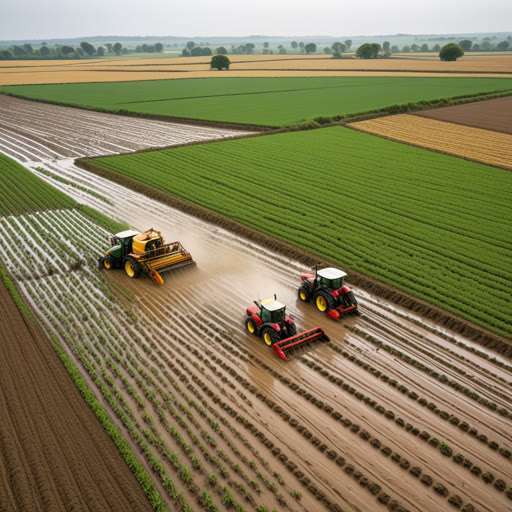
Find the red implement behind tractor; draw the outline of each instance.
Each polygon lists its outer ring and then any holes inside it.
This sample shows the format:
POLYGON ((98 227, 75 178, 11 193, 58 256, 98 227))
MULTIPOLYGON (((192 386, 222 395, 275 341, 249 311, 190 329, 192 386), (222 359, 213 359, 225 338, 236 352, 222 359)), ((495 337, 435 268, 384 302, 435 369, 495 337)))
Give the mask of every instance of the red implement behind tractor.
POLYGON ((277 301, 274 295, 274 299, 269 299, 261 302, 261 304, 255 301, 256 306, 246 308, 247 317, 245 323, 247 330, 252 334, 262 337, 267 346, 272 347, 273 352, 283 359, 287 359, 286 354, 289 354, 298 349, 317 341, 329 341, 329 337, 324 332, 321 328, 316 328, 297 335, 295 324, 292 319, 285 316, 285 306, 277 301))
POLYGON ((298 298, 304 302, 309 302, 313 300, 318 310, 326 313, 335 320, 339 319, 341 315, 351 312, 358 313, 358 306, 357 301, 352 292, 348 287, 343 285, 343 278, 347 275, 343 271, 333 268, 326 268, 320 270, 316 269, 316 274, 301 274, 302 283, 298 289, 298 298))

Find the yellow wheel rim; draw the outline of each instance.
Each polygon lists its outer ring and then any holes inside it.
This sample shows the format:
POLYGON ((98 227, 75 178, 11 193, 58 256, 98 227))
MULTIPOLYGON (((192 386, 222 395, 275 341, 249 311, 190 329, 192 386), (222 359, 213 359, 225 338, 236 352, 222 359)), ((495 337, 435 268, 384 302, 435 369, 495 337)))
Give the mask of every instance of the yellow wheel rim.
POLYGON ((103 262, 103 264, 106 269, 110 269, 111 267, 111 261, 109 259, 105 259, 103 262))
POLYGON ((305 292, 302 289, 300 292, 300 296, 301 300, 306 301, 307 297, 305 292))
POLYGON ((323 312, 326 311, 327 307, 327 303, 324 297, 320 295, 319 295, 316 300, 316 304, 318 309, 323 312))
POLYGON ((265 342, 268 346, 270 346, 272 345, 272 341, 270 336, 268 332, 265 332, 263 336, 263 338, 265 342))
POLYGON ((253 334, 254 334, 255 330, 254 322, 250 321, 247 323, 247 328, 250 333, 253 334))
POLYGON ((134 277, 135 273, 132 263, 130 261, 126 261, 125 266, 125 270, 127 274, 131 277, 134 277))

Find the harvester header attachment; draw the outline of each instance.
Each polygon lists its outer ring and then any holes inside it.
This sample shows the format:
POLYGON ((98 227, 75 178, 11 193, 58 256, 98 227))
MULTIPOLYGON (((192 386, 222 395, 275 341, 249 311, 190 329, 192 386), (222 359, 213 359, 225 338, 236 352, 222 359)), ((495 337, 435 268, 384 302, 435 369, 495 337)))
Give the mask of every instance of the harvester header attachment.
POLYGON ((286 354, 291 355, 299 349, 302 349, 318 341, 330 341, 330 339, 321 328, 316 328, 305 332, 285 339, 272 345, 272 350, 276 355, 285 360, 287 359, 286 354))

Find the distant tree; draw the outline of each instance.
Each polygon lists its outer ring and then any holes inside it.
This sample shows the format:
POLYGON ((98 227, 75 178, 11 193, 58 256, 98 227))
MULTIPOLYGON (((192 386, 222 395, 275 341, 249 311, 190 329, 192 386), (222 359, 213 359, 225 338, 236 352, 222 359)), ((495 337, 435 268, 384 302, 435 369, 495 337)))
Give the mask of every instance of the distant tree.
POLYGON ((47 46, 47 42, 41 42, 41 46, 47 46))
POLYGON ((496 49, 500 51, 505 51, 509 49, 510 45, 510 41, 506 40, 500 42, 496 45, 496 49))
POLYGON ((206 47, 202 48, 201 56, 211 56, 212 54, 212 52, 210 48, 209 47, 206 47))
POLYGON ((77 47, 75 50, 76 55, 79 57, 84 56, 84 52, 82 48, 81 47, 77 47))
POLYGON ((412 51, 413 52, 417 52, 419 50, 419 46, 415 43, 410 46, 410 47, 412 51))
POLYGON ((466 52, 468 52, 471 50, 472 44, 473 44, 471 40, 463 40, 458 43, 461 48, 466 52))
POLYGON ((116 42, 113 46, 113 50, 116 55, 120 55, 122 50, 122 44, 118 42, 116 42))
POLYGON ((372 58, 377 58, 378 54, 382 48, 380 44, 376 43, 375 43, 370 44, 370 45, 372 49, 372 58))
POLYGON ((227 51, 225 47, 220 47, 216 49, 215 52, 218 55, 227 55, 228 52, 227 51))
POLYGON ((93 45, 87 42, 84 41, 80 43, 80 46, 85 53, 90 56, 92 56, 96 51, 93 45))
POLYGON ((46 46, 41 46, 40 51, 40 55, 42 56, 46 56, 50 55, 50 49, 46 46))
POLYGON ((391 52, 394 53, 398 53, 399 51, 399 47, 397 45, 393 45, 391 48, 391 52))
POLYGON ((10 49, 12 53, 14 56, 18 56, 27 55, 27 53, 25 49, 21 46, 15 45, 10 48, 10 49))
POLYGON ((425 44, 422 44, 420 49, 422 53, 423 52, 428 52, 429 50, 428 44, 424 43, 425 44))
POLYGON ((199 46, 194 46, 190 51, 190 55, 193 57, 200 56, 202 55, 202 48, 199 46))
POLYGON ((384 43, 383 41, 382 49, 386 52, 390 49, 390 45, 389 41, 385 41, 384 43))
POLYGON ((439 53, 439 56, 442 61, 456 61, 458 57, 464 56, 464 50, 458 45, 454 43, 450 43, 442 47, 439 53))
POLYGON ((405 45, 402 50, 402 53, 410 53, 411 50, 410 47, 411 46, 405 45))
POLYGON ((346 45, 342 43, 338 42, 334 42, 331 47, 334 52, 343 53, 346 49, 346 45))
POLYGON ((186 43, 186 47, 190 50, 196 46, 194 41, 190 41, 186 43))
POLYGON ((493 47, 492 43, 487 39, 489 38, 485 38, 482 43, 481 45, 481 49, 487 51, 491 50, 493 47))
POLYGON ((347 50, 351 48, 352 42, 353 41, 348 39, 344 41, 347 50))
POLYGON ((101 57, 105 55, 105 48, 103 46, 99 46, 96 52, 97 56, 101 57))
POLYGON ((281 47, 278 47, 278 51, 279 55, 283 55, 287 53, 286 48, 282 45, 278 45, 281 47))
POLYGON ((248 54, 252 54, 255 48, 255 45, 252 43, 247 43, 245 46, 245 53, 248 54))
POLYGON ((373 58, 374 51, 371 44, 366 43, 357 48, 356 53, 356 57, 358 57, 364 59, 369 59, 373 58))
POLYGON ((61 47, 60 48, 60 52, 64 55, 66 56, 70 54, 75 53, 75 49, 74 48, 70 46, 65 45, 61 47))
POLYGON ((113 47, 112 43, 106 43, 107 50, 109 54, 112 54, 113 52, 113 47))
POLYGON ((324 47, 323 52, 327 55, 331 54, 332 50, 332 49, 328 47, 324 47))
POLYGON ((507 38, 507 40, 511 41, 512 43, 512 35, 509 35, 507 38))
POLYGON ((32 54, 34 50, 33 49, 31 45, 32 44, 25 43, 23 46, 23 47, 27 53, 28 54, 32 54))
POLYGON ((314 53, 316 52, 317 48, 316 44, 314 43, 309 43, 305 45, 304 48, 307 54, 314 53))
POLYGON ((296 49, 298 47, 298 43, 296 41, 292 41, 291 43, 291 47, 294 49, 296 49))
POLYGON ((263 47, 267 49, 269 48, 269 44, 268 42, 264 42, 263 45, 263 47))
POLYGON ((163 51, 163 44, 159 42, 157 42, 154 46, 155 52, 157 52, 159 53, 163 51))
POLYGON ((439 44, 435 44, 432 48, 432 51, 435 52, 439 52, 440 50, 440 46, 439 44))
POLYGON ((220 70, 224 69, 229 70, 230 62, 229 58, 227 56, 223 55, 216 55, 212 57, 210 64, 210 68, 220 70))
POLYGON ((301 51, 301 53, 304 53, 304 42, 299 42, 299 47, 301 51))
POLYGON ((182 51, 182 56, 185 57, 189 57, 191 55, 190 51, 186 48, 185 47, 182 51))
POLYGON ((475 52, 481 51, 480 50, 480 45, 477 43, 475 43, 472 47, 472 51, 475 52))
POLYGON ((6 49, 4 50, 0 50, 0 59, 2 59, 4 60, 12 58, 12 55, 10 51, 6 49))

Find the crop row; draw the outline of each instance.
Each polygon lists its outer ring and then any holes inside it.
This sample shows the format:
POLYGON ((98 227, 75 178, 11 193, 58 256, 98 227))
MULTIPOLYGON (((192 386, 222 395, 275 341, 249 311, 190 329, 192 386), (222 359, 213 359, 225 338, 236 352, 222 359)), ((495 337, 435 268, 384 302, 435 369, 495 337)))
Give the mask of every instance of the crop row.
POLYGON ((502 334, 512 335, 508 314, 508 284, 512 276, 509 240, 505 237, 506 225, 511 219, 506 203, 512 180, 508 174, 479 165, 387 141, 342 128, 331 128, 312 132, 277 135, 156 152, 98 159, 94 163, 196 203, 338 263, 384 281, 502 334), (484 174, 493 177, 482 181, 484 174), (465 189, 459 192, 463 180, 465 189))
POLYGON ((52 208, 63 208, 75 206, 76 202, 72 199, 63 193, 58 191, 36 176, 20 164, 1 153, 0 154, 0 195, 3 199, 0 203, 0 216, 12 214, 16 215, 29 211, 42 210, 52 208))

